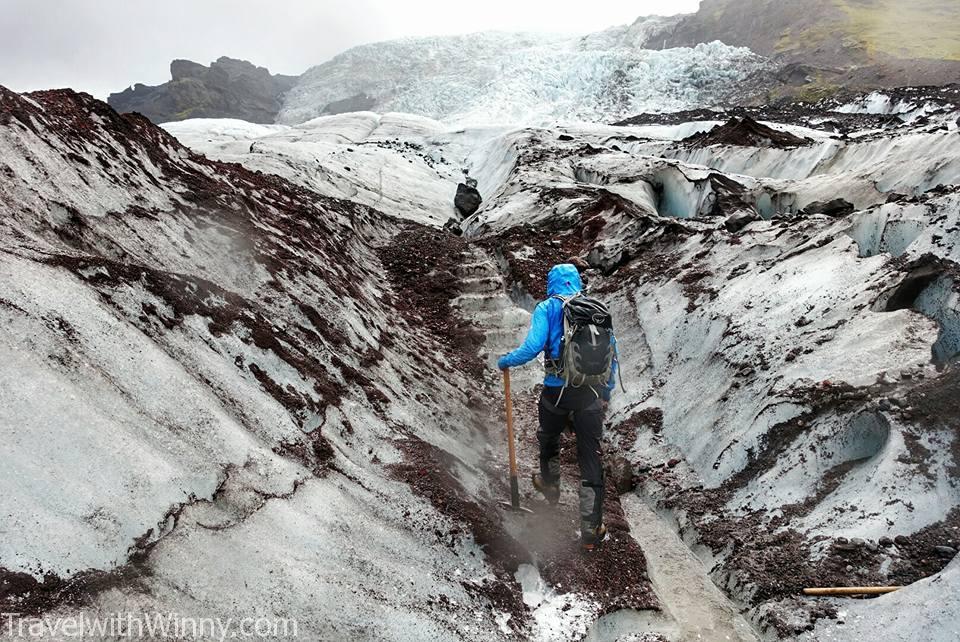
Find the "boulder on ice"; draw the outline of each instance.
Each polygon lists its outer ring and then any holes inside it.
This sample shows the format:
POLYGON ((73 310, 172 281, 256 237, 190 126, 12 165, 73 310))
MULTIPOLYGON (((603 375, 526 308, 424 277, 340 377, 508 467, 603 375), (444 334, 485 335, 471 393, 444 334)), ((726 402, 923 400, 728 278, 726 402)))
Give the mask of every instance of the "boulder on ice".
POLYGON ((464 218, 473 215, 479 208, 482 203, 482 198, 480 193, 476 187, 476 181, 467 178, 467 182, 458 184, 454 203, 459 214, 464 218))

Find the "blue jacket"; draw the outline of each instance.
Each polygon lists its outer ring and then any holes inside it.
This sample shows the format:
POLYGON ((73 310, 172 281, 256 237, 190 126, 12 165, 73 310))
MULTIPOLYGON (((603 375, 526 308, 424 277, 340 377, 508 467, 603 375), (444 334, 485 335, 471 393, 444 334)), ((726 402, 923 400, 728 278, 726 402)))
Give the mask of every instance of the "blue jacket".
MULTIPOLYGON (((501 369, 514 368, 530 362, 542 352, 549 358, 554 359, 559 358, 561 340, 563 332, 563 302, 554 296, 570 297, 582 291, 582 282, 577 268, 571 264, 559 264, 550 269, 547 278, 547 291, 548 299, 539 303, 534 310, 530 329, 522 345, 512 352, 500 358, 497 365, 501 369)), ((603 398, 608 399, 613 387, 618 364, 615 357, 610 379, 602 394, 603 398)), ((547 374, 544 380, 544 386, 559 387, 564 385, 563 378, 547 374)), ((615 338, 614 347, 616 351, 615 338)))

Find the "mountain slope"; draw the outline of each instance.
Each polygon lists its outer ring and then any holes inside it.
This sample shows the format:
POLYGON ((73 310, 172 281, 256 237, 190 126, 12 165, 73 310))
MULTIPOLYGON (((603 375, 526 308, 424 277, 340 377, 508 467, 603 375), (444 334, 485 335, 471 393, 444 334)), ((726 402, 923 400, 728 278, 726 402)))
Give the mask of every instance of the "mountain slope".
POLYGON ((283 95, 298 81, 295 76, 272 75, 265 68, 257 67, 246 61, 221 57, 208 67, 186 60, 176 60, 171 63, 171 81, 159 86, 152 87, 138 84, 121 92, 109 95, 108 103, 119 112, 139 112, 156 123, 202 118, 232 117, 255 123, 273 123, 279 110, 283 95))
POLYGON ((651 37, 649 47, 693 46, 698 43, 719 40, 729 45, 742 46, 787 65, 780 78, 788 84, 800 84, 801 90, 827 92, 839 87, 856 90, 909 85, 937 85, 955 81, 960 75, 960 5, 950 0, 921 0, 906 2, 891 0, 804 0, 800 2, 779 2, 775 0, 704 0, 699 10, 651 37))

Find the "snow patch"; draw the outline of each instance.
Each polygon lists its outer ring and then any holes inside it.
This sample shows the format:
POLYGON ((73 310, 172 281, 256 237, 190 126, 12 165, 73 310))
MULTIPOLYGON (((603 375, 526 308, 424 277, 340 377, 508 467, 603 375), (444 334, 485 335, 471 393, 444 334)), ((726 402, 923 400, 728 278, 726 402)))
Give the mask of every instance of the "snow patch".
POLYGON ((545 583, 536 567, 529 564, 521 564, 515 575, 522 588, 524 604, 531 610, 535 628, 533 639, 544 642, 558 642, 581 638, 587 633, 590 623, 596 615, 597 606, 579 595, 570 593, 559 594, 545 583))

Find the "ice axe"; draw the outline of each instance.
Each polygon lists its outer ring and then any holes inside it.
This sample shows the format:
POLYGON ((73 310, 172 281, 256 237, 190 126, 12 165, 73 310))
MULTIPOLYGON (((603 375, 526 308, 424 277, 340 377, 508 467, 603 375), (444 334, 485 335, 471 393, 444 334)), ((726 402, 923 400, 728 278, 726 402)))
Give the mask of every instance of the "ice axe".
POLYGON ((501 502, 501 506, 515 512, 533 513, 531 510, 520 506, 520 502, 518 482, 518 469, 516 461, 515 442, 513 424, 512 399, 510 385, 510 376, 509 369, 503 369, 503 375, 505 398, 505 403, 510 473, 510 483, 511 495, 510 502, 501 502))

